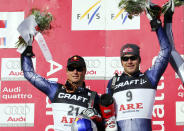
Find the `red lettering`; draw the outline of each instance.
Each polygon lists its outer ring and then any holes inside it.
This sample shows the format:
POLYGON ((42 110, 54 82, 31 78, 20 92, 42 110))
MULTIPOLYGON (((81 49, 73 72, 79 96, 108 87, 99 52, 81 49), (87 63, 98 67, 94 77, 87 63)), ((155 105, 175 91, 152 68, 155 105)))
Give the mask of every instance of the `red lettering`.
POLYGON ((134 106, 134 104, 127 104, 127 108, 128 110, 131 109, 135 109, 134 106))
POLYGON ((26 118, 20 117, 21 118, 17 118, 9 117, 7 121, 26 121, 26 118))
POLYGON ((63 123, 68 123, 67 118, 68 117, 63 117, 61 121, 63 123))
POLYGON ((118 73, 117 74, 119 75, 123 73, 122 71, 115 70, 114 74, 118 73))
POLYGON ((143 109, 143 103, 136 103, 136 109, 143 109))
POLYGON ((133 104, 129 104, 123 105, 123 103, 120 107, 119 111, 125 110, 138 109, 143 109, 143 103, 137 103, 133 104))
POLYGON ((74 118, 70 118, 70 122, 68 123, 72 123, 74 120, 74 118))
POLYGON ((87 74, 94 75, 96 74, 96 71, 92 70, 90 71, 86 71, 88 72, 85 74, 89 75, 87 74))
POLYGON ((8 74, 10 75, 17 76, 22 76, 23 74, 23 72, 16 72, 12 71, 8 74))
POLYGON ((11 117, 9 117, 7 121, 13 121, 13 118, 11 117))
POLYGON ((126 110, 123 104, 120 106, 120 111, 125 110, 126 110))

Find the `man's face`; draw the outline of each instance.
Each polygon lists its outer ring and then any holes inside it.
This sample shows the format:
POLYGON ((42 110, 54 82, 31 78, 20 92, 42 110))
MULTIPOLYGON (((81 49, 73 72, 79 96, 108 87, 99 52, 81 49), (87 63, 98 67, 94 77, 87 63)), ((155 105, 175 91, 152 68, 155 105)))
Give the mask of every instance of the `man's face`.
POLYGON ((82 82, 84 80, 86 72, 86 69, 84 67, 74 66, 73 65, 68 67, 67 68, 67 74, 66 72, 67 76, 67 79, 75 83, 80 82, 82 82))
POLYGON ((121 59, 122 66, 124 67, 124 72, 129 75, 130 75, 130 76, 139 71, 139 67, 140 61, 139 57, 132 55, 124 55, 121 59))

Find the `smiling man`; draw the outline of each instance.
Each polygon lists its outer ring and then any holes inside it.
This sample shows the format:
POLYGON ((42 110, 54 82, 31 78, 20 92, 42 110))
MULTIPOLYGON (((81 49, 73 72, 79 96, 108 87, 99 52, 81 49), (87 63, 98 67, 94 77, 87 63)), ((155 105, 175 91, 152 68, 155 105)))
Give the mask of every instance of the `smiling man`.
MULTIPOLYGON (((81 56, 75 55, 69 58, 67 62, 67 70, 66 77, 67 79, 65 84, 61 84, 53 81, 48 80, 39 75, 34 71, 33 64, 31 59, 34 55, 32 51, 32 46, 28 46, 25 51, 21 54, 21 64, 24 75, 25 78, 34 86, 39 90, 48 96, 52 104, 53 115, 54 121, 54 130, 57 131, 71 131, 72 122, 74 121, 76 117, 85 111, 86 111, 90 110, 91 112, 90 116, 85 116, 88 117, 96 123, 98 129, 103 131, 103 128, 101 118, 99 106, 99 97, 96 92, 94 92, 86 88, 85 83, 86 65, 84 60, 81 56)), ((84 121, 82 121, 81 127, 77 129, 79 130, 80 128, 88 130, 86 129, 90 127, 90 126, 89 124, 84 121)), ((91 131, 93 130, 91 126, 91 128, 91 131)))
MULTIPOLYGON (((112 98, 114 102, 115 106, 115 113, 111 113, 111 116, 106 119, 113 118, 117 123, 118 131, 152 131, 152 112, 158 83, 166 68, 168 64, 171 52, 171 46, 167 37, 162 27, 161 21, 159 17, 147 11, 148 18, 150 18, 150 22, 152 30, 156 32, 159 41, 160 47, 160 51, 153 66, 144 72, 140 72, 139 68, 141 61, 140 53, 140 49, 138 45, 134 44, 130 44, 130 43, 123 45, 120 51, 120 57, 121 63, 125 71, 119 76, 115 76, 110 80, 108 84, 106 97, 112 98)), ((151 5, 147 7, 147 10, 160 10, 159 6, 151 5)), ((113 108, 112 103, 106 104, 106 108, 113 108)), ((103 110, 102 115, 103 117, 103 110)))
POLYGON ((139 47, 137 45, 133 44, 126 44, 126 45, 122 47, 121 52, 121 61, 122 65, 124 68, 124 72, 128 75, 130 76, 134 74, 134 73, 139 71, 139 65, 141 61, 141 59, 139 53, 139 47))

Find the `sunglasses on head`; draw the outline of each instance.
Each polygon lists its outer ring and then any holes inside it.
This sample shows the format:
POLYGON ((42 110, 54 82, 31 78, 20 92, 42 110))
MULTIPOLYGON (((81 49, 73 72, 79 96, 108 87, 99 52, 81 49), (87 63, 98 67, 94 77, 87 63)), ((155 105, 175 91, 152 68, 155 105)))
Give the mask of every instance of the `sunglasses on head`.
POLYGON ((129 59, 133 61, 133 60, 137 60, 138 56, 133 56, 127 57, 125 56, 120 58, 122 59, 120 60, 124 61, 128 61, 129 59))
POLYGON ((68 68, 67 66, 68 71, 74 71, 75 69, 79 72, 81 72, 85 69, 84 68, 80 66, 78 67, 73 66, 69 66, 68 68))

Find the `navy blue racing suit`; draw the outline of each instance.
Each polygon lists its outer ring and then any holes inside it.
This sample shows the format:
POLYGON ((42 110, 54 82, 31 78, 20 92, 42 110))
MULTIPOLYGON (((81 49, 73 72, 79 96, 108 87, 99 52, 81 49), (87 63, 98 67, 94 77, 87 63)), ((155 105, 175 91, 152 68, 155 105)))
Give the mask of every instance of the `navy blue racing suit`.
MULTIPOLYGON (((42 92, 47 95, 52 103, 53 114, 54 122, 54 127, 55 131, 71 131, 71 125, 76 116, 81 113, 84 109, 88 108, 88 104, 90 100, 92 92, 89 89, 85 88, 85 83, 83 87, 78 87, 77 91, 73 93, 67 93, 63 85, 56 82, 51 81, 47 80, 39 75, 35 73, 32 62, 31 57, 22 55, 21 57, 22 63, 22 68, 24 73, 24 77, 33 85, 42 92)), ((99 99, 99 97, 96 93, 94 101, 94 107, 99 113, 99 107, 98 103, 99 99)), ((97 124, 98 128, 102 128, 102 127, 99 122, 97 124)))
POLYGON ((174 43, 174 41, 172 29, 172 23, 170 23, 164 22, 164 29, 171 45, 172 47, 170 62, 171 65, 176 73, 177 73, 183 84, 184 86, 184 60, 180 55, 176 49, 174 43))
POLYGON ((153 66, 145 72, 144 73, 138 72, 136 72, 133 76, 129 76, 124 73, 120 76, 118 78, 116 82, 114 87, 112 89, 112 78, 109 82, 107 88, 107 93, 112 94, 115 101, 116 118, 118 126, 118 130, 121 131, 151 131, 152 129, 152 122, 151 124, 153 105, 154 103, 157 86, 158 83, 168 64, 171 50, 171 46, 162 28, 163 27, 159 27, 157 31, 156 31, 158 39, 159 39, 160 47, 161 48, 158 56, 153 66))

